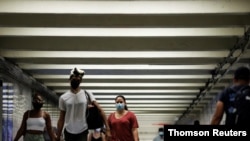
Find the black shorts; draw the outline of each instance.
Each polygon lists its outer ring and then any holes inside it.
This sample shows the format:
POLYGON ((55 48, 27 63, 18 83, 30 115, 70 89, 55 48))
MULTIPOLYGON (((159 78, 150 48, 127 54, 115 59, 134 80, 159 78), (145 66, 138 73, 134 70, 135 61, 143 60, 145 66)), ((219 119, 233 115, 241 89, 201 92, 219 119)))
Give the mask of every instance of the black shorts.
POLYGON ((67 141, 87 141, 88 130, 86 130, 78 134, 74 134, 70 133, 65 129, 64 132, 64 140, 67 141))

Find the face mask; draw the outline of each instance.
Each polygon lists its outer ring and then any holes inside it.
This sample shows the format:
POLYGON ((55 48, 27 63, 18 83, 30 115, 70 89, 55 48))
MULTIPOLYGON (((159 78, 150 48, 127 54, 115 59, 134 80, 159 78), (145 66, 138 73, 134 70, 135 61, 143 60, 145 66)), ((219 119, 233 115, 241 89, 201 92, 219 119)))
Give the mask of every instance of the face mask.
POLYGON ((122 103, 117 103, 116 105, 116 109, 119 110, 123 110, 124 108, 124 104, 122 103))
POLYGON ((33 102, 32 103, 32 104, 34 108, 34 109, 39 110, 43 107, 43 103, 33 102))
POLYGON ((159 132, 160 137, 161 136, 164 136, 164 132, 159 132))
POLYGON ((101 130, 101 128, 99 128, 95 129, 96 132, 100 132, 101 130))
POLYGON ((71 79, 71 87, 74 89, 78 88, 80 84, 80 81, 78 80, 73 79, 72 81, 71 79))

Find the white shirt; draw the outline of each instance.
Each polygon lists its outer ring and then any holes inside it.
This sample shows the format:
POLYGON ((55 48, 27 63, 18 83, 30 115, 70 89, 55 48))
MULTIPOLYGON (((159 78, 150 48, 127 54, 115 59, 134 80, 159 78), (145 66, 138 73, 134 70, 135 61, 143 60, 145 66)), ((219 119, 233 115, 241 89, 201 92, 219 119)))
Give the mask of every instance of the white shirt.
MULTIPOLYGON (((69 133, 76 134, 80 133, 88 129, 86 121, 86 115, 87 101, 86 97, 85 92, 84 90, 81 90, 76 94, 73 93, 69 90, 59 97, 59 109, 63 111, 66 111, 65 116, 65 122, 64 126, 69 133)), ((95 98, 92 93, 88 91, 91 101, 95 101, 95 98)))
POLYGON ((42 117, 37 118, 33 118, 29 117, 26 121, 26 126, 27 130, 31 130, 44 131, 44 129, 46 125, 45 119, 42 117))

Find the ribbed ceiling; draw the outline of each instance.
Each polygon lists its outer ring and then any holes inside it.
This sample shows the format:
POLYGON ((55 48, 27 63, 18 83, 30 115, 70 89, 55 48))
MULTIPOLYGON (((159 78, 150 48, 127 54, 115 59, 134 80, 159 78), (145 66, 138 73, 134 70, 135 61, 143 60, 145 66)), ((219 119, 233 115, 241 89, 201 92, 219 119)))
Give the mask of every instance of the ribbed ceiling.
POLYGON ((91 90, 107 114, 114 111, 114 99, 119 93, 127 97, 127 103, 130 110, 136 112, 140 125, 139 131, 141 140, 152 140, 160 124, 173 124, 186 117, 196 117, 211 100, 226 86, 232 81, 232 70, 242 65, 249 65, 250 60, 249 41, 250 9, 250 0, 205 0, 147 1, 90 1, 32 0, 26 1, 0 0, 0 55, 3 60, 9 61, 15 64, 26 73, 30 75, 59 96, 69 88, 69 73, 72 68, 77 67, 85 70, 86 74, 81 85, 83 89, 91 90))

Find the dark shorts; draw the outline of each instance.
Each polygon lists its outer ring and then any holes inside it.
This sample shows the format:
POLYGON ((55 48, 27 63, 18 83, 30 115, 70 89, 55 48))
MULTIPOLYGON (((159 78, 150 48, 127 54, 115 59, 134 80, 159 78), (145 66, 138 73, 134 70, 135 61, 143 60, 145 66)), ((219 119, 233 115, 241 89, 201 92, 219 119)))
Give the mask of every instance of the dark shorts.
POLYGON ((75 134, 69 133, 65 128, 64 133, 64 140, 67 141, 87 141, 88 130, 82 131, 84 132, 77 134, 75 134))

